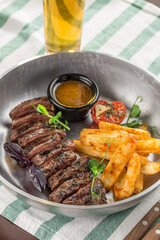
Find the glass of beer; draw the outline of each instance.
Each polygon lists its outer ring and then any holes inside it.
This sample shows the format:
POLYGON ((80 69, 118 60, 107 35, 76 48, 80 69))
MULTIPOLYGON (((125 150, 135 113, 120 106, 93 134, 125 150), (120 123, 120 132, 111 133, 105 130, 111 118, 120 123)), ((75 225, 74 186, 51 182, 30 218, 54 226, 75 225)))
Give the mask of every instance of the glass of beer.
POLYGON ((68 51, 70 52, 75 51, 80 49, 81 37, 83 20, 84 12, 84 8, 85 0, 43 0, 44 16, 44 24, 45 36, 46 50, 49 52, 68 51))

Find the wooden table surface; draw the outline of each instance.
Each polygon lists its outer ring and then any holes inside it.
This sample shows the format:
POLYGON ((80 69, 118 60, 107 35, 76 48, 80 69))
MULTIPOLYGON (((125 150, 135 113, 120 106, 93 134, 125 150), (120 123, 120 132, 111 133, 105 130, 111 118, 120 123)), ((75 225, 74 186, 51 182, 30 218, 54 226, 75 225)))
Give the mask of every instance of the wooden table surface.
MULTIPOLYGON (((30 234, 18 227, 6 219, 1 216, 0 217, 0 240, 34 240, 38 239, 36 238, 30 234)), ((152 3, 160 7, 160 0, 147 0, 147 1, 152 3)))

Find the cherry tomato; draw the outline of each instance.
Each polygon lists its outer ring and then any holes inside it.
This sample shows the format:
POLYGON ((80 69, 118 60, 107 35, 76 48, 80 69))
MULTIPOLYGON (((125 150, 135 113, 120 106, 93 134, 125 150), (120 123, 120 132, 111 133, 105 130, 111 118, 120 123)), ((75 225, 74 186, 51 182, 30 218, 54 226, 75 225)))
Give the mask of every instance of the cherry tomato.
POLYGON ((125 105, 121 102, 119 101, 115 101, 111 102, 103 100, 98 100, 94 106, 93 106, 91 110, 91 114, 93 121, 99 124, 100 121, 111 122, 109 123, 119 124, 123 121, 126 115, 126 109, 125 105), (105 108, 103 107, 104 105, 105 107, 105 108))

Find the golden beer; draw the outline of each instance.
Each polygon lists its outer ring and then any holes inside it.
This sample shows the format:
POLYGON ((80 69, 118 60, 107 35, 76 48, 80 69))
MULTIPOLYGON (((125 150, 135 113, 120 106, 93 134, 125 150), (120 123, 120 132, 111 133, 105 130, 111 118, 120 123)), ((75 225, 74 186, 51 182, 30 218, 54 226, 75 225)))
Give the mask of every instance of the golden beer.
POLYGON ((86 0, 43 0, 44 14, 44 23, 45 37, 46 47, 47 51, 51 52, 64 51, 72 51, 79 50, 81 41, 81 36, 83 19, 84 11, 84 1, 86 0))

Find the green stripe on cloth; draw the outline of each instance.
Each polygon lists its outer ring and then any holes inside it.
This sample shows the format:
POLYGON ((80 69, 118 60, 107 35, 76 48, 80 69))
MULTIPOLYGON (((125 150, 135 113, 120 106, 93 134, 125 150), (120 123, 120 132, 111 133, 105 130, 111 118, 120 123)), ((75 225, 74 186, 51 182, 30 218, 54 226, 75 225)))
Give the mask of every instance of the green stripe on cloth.
MULTIPOLYGON (((95 14, 108 4, 111 0, 97 0, 87 8, 85 14, 84 24, 88 21, 93 17, 94 17, 95 14)), ((43 47, 37 54, 37 55, 41 55, 45 53, 45 47, 43 47)))
POLYGON ((39 50, 39 52, 35 55, 41 55, 45 53, 45 47, 43 47, 43 48, 39 50))
POLYGON ((122 211, 118 213, 112 214, 108 216, 99 223, 85 238, 85 240, 97 240, 108 239, 111 235, 118 227, 127 216, 132 212, 135 207, 135 206, 133 207, 128 209, 124 211, 122 211))
POLYGON ((85 12, 84 23, 88 22, 95 14, 108 4, 111 0, 97 0, 87 8, 85 12))
POLYGON ((25 25, 23 28, 15 38, 14 38, 1 48, 0 55, 0 62, 6 57, 8 56, 12 53, 17 49, 23 45, 31 35, 32 34, 36 31, 40 29, 43 25, 43 16, 42 14, 39 16, 31 22, 25 25))
POLYGON ((14 222, 20 213, 25 210, 31 207, 26 203, 18 199, 16 200, 7 206, 1 214, 2 216, 6 218, 12 222, 14 222))
POLYGON ((0 11, 0 27, 2 27, 6 22, 10 16, 25 6, 30 0, 16 0, 13 2, 8 6, 0 11))
POLYGON ((158 56, 150 65, 148 68, 149 71, 156 75, 156 76, 160 74, 160 56, 158 56))
POLYGON ((62 216, 61 215, 57 215, 51 219, 50 220, 43 223, 38 229, 34 236, 38 238, 38 239, 49 240, 53 237, 56 232, 66 224, 72 221, 74 218, 62 216))
POLYGON ((123 11, 121 15, 119 16, 109 25, 92 40, 90 41, 84 49, 85 50, 92 50, 96 51, 103 45, 118 31, 119 31, 122 26, 126 23, 140 11, 146 3, 146 2, 141 0, 137 0, 132 4, 124 11, 123 11))
POLYGON ((119 55, 119 56, 128 60, 132 58, 149 40, 159 31, 160 31, 160 16, 159 16, 145 29, 125 48, 119 55))

